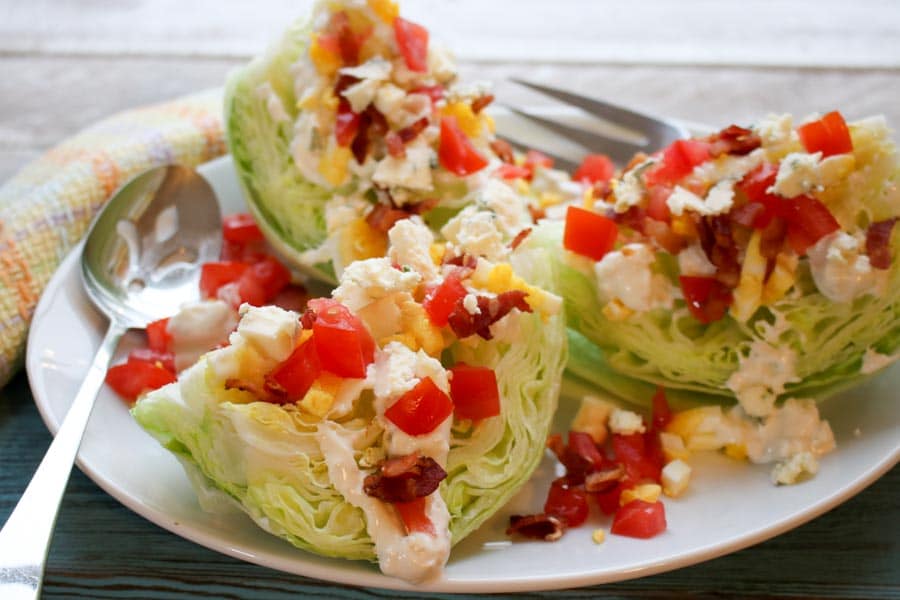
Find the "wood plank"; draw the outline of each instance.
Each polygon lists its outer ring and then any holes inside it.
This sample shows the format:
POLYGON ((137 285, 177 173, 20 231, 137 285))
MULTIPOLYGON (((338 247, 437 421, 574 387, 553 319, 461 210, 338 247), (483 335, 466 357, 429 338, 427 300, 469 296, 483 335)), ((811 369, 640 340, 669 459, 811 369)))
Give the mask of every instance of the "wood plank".
MULTIPOLYGON (((900 10, 893 0, 795 0, 789 3, 749 0, 738 3, 715 0, 620 2, 616 0, 525 0, 498 2, 475 0, 416 0, 403 3, 404 14, 428 26, 436 39, 448 40, 452 49, 463 59, 636 64, 677 64, 884 67, 900 68, 900 10)), ((250 56, 265 47, 287 22, 307 13, 311 0, 263 0, 223 5, 215 0, 135 0, 128 2, 55 2, 51 0, 33 0, 26 4, 8 2, 0 6, 0 53, 107 54, 202 56, 250 56)))

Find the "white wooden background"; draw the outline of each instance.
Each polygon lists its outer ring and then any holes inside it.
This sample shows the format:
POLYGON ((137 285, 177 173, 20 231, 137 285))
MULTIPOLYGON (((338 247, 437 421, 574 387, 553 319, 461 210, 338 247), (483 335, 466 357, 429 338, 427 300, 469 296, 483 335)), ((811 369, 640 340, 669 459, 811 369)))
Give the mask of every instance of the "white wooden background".
MULTIPOLYGON (((715 125, 748 121, 770 111, 804 113, 841 108, 850 118, 883 112, 895 127, 900 127, 900 2, 893 0, 679 0, 530 0, 508 1, 468 0, 407 0, 403 13, 426 26, 457 53, 466 77, 495 80, 498 96, 510 103, 539 104, 545 101, 505 81, 513 75, 565 86, 652 112, 715 125)), ((262 49, 286 22, 308 9, 309 0, 263 0, 240 2, 209 0, 0 0, 0 181, 65 136, 114 111, 221 84, 228 70, 262 49)))

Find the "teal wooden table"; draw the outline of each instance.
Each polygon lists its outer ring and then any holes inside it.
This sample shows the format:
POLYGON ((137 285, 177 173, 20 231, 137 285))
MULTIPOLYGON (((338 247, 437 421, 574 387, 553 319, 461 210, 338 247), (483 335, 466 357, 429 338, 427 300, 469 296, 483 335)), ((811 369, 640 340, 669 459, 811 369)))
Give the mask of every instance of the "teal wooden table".
MULTIPOLYGON (((342 586, 292 575, 238 561, 176 537, 128 510, 76 469, 64 499, 48 562, 44 591, 44 598, 300 598, 378 598, 413 597, 393 591, 342 586)), ((801 527, 769 541, 722 558, 672 572, 626 582, 559 592, 520 594, 524 597, 575 598, 735 598, 900 598, 900 465, 843 505, 801 527)), ((0 523, 5 521, 52 439, 36 410, 24 373, 0 391, 0 523)))

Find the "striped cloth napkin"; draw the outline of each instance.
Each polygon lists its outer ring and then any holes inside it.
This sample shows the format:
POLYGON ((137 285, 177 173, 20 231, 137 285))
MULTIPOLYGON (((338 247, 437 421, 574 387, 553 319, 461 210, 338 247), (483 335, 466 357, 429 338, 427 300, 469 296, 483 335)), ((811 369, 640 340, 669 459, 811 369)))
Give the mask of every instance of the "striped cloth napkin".
POLYGON ((26 167, 0 188, 0 386, 5 385, 22 364, 28 327, 40 294, 64 257, 81 239, 96 212, 119 186, 141 171, 159 165, 173 163, 195 166, 225 153, 221 114, 221 90, 215 90, 192 95, 162 104, 125 111, 95 124, 63 142, 26 167))

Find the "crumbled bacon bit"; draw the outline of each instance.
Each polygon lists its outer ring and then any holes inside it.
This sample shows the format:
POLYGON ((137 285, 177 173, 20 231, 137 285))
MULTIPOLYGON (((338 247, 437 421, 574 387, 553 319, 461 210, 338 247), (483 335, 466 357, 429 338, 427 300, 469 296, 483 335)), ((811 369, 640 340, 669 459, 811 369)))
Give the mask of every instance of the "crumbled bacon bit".
POLYGON ((710 217, 705 217, 698 222, 697 227, 702 248, 713 265, 717 267, 715 278, 728 287, 733 288, 737 286, 739 282, 741 268, 738 258, 738 247, 732 235, 731 224, 727 215, 718 215, 710 217))
POLYGON ((516 533, 528 538, 549 541, 555 541, 561 538, 565 530, 565 526, 562 520, 554 516, 542 513, 533 515, 514 515, 510 516, 510 525, 506 531, 506 535, 512 535, 516 533))
POLYGON ((363 164, 368 154, 372 140, 383 139, 387 134, 389 127, 384 115, 377 110, 374 105, 370 105, 360 115, 360 121, 357 134, 351 145, 352 152, 358 164, 363 164))
POLYGON ((235 389, 251 393, 255 397, 262 401, 278 404, 283 404, 291 402, 283 388, 273 381, 271 381, 267 378, 263 388, 252 382, 236 378, 228 378, 225 382, 225 389, 230 390, 235 389))
POLYGON ((373 207, 366 217, 366 223, 374 229, 383 233, 387 233, 394 225, 398 221, 410 217, 411 214, 403 210, 394 208, 386 204, 379 203, 373 207))
POLYGON ((723 155, 745 155, 760 147, 762 142, 760 137, 750 129, 744 128, 737 125, 730 125, 724 129, 708 137, 707 140, 710 144, 709 148, 710 156, 714 158, 723 155))
POLYGON ((528 209, 533 222, 536 223, 540 220, 546 217, 546 212, 544 208, 534 206, 529 203, 528 209))
POLYGON ((500 139, 496 139, 490 143, 490 147, 500 160, 505 163, 514 164, 515 159, 512 147, 506 140, 500 139))
POLYGON ((430 121, 426 118, 422 118, 410 125, 398 131, 397 134, 402 142, 405 144, 413 141, 428 125, 430 121))
POLYGON ((476 334, 486 340, 492 339, 490 326, 508 314, 512 309, 516 308, 524 312, 532 312, 531 308, 525 300, 527 294, 519 290, 513 290, 499 294, 494 299, 486 296, 477 296, 478 313, 473 315, 465 307, 461 298, 447 319, 451 329, 457 337, 464 338, 476 334))
POLYGON ((520 231, 514 238, 510 243, 510 248, 514 250, 531 234, 532 228, 528 227, 520 231))
POLYGON ((612 192, 612 187, 609 180, 598 180, 592 184, 591 189, 592 198, 596 199, 605 200, 611 196, 612 192))
POLYGON ((490 104, 493 102, 494 98, 493 94, 485 94, 475 99, 471 104, 471 108, 474 114, 478 114, 479 113, 490 104))
POLYGON ((614 465, 588 474, 585 478, 585 490, 589 492, 603 492, 608 491, 624 478, 626 473, 624 467, 619 463, 614 465))
POLYGON ((477 259, 475 256, 465 253, 460 255, 450 256, 445 251, 445 253, 442 259, 442 264, 447 265, 453 265, 473 270, 477 267, 477 259))
POLYGON ((866 252, 868 255, 871 266, 880 269, 889 269, 891 264, 890 245, 891 234, 897 218, 896 217, 870 224, 866 234, 866 252))
POLYGON ((340 98, 343 91, 356 83, 360 80, 356 77, 344 74, 341 74, 338 78, 335 84, 334 89, 334 97, 340 98))
POLYGON ((446 471, 431 457, 423 456, 414 453, 409 455, 391 458, 384 461, 374 473, 366 477, 363 484, 364 491, 368 495, 390 503, 409 502, 421 497, 428 496, 438 488, 440 483, 447 475, 446 471))
POLYGON ((760 253, 764 258, 773 259, 778 255, 784 245, 787 233, 787 224, 783 219, 775 217, 760 233, 760 253))

